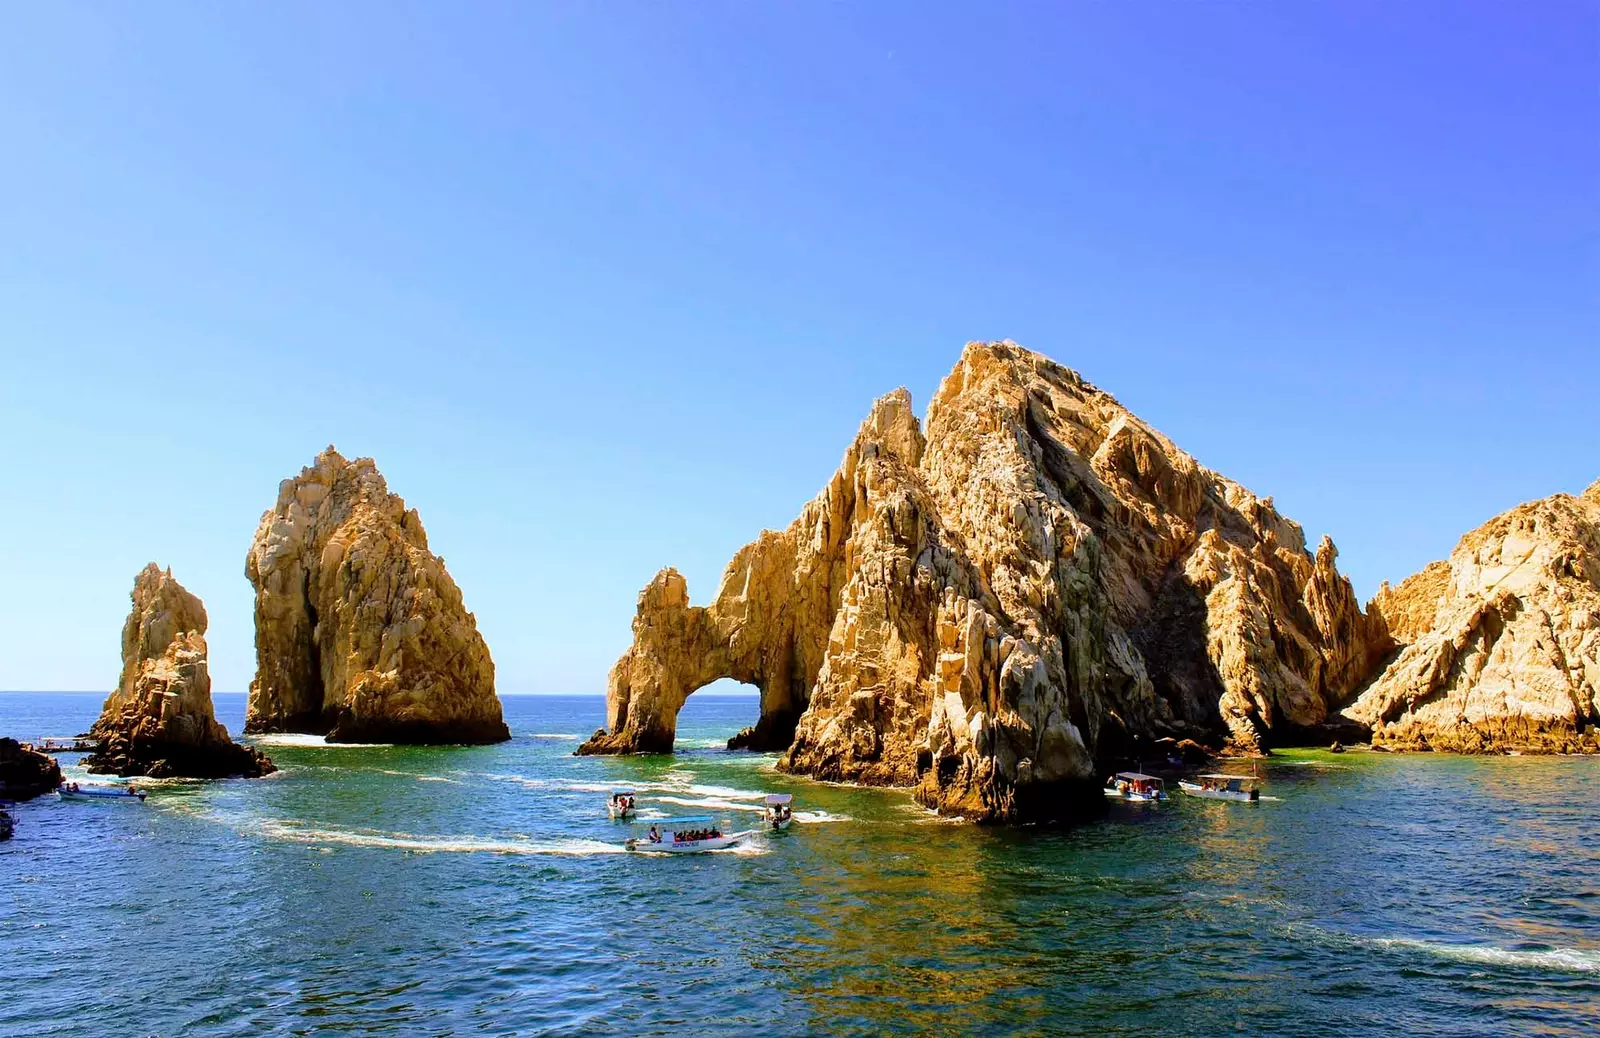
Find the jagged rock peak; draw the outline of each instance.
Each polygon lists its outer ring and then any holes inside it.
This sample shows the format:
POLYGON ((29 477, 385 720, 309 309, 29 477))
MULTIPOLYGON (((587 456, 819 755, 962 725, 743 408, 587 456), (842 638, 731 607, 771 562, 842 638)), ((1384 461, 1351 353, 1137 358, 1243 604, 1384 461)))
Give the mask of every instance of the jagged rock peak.
POLYGON ((824 778, 917 786, 925 803, 973 818, 1009 819, 1058 810, 1093 783, 1101 765, 1151 749, 1156 739, 1194 737, 1254 748, 1320 727, 1389 647, 1381 622, 1362 612, 1327 540, 1309 555, 1300 528, 1240 485, 1213 473, 1075 372, 1009 342, 971 342, 930 403, 924 434, 902 389, 877 401, 829 483, 783 533, 765 532, 735 555, 710 606, 693 607, 676 571, 663 571, 640 598, 632 646, 613 669, 608 692, 608 725, 579 752, 669 749, 678 709, 694 688, 725 676, 762 689, 762 719, 736 743, 785 749, 780 767, 824 778))
POLYGON ((150 563, 137 575, 131 595, 132 608, 122 631, 122 666, 118 686, 108 697, 90 733, 101 745, 85 762, 90 771, 132 775, 204 777, 259 776, 276 770, 271 761, 256 750, 233 743, 225 727, 216 721, 211 696, 206 642, 207 616, 201 600, 181 586, 170 572, 150 563))
POLYGON ((1600 585, 1600 486, 1599 482, 1577 497, 1561 494, 1515 507, 1463 536, 1447 561, 1433 563, 1375 602, 1404 648, 1346 712, 1372 729, 1374 746, 1466 752, 1505 751, 1600 752, 1600 585))
POLYGON ((431 552, 419 515, 388 489, 372 458, 347 460, 331 446, 295 478, 281 482, 275 507, 264 514, 246 560, 246 575, 255 590, 257 673, 250 690, 246 731, 292 731, 325 734, 332 742, 487 743, 510 738, 495 690, 491 655, 442 560, 431 552))

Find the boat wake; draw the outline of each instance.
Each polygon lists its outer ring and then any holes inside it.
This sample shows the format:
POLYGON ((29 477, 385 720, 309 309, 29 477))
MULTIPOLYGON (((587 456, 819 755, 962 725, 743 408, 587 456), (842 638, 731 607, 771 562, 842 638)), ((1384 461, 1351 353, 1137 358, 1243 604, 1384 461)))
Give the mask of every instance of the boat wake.
POLYGON ((660 795, 652 798, 657 801, 688 807, 705 808, 705 809, 762 813, 764 809, 763 805, 751 803, 738 803, 719 798, 691 798, 666 795, 660 795))
POLYGON ((855 818, 842 814, 835 814, 821 809, 810 811, 797 811, 792 815, 795 822, 808 824, 855 822, 855 818))
POLYGON ((1324 930, 1314 927, 1303 926, 1290 928, 1290 935, 1304 931, 1322 942, 1335 947, 1373 949, 1390 953, 1420 955, 1442 960, 1479 965, 1561 972, 1600 973, 1600 948, 1509 949, 1492 945, 1460 944, 1401 937, 1370 937, 1324 930))
POLYGON ((259 831, 268 838, 311 845, 336 845, 401 850, 416 853, 483 853, 513 855, 585 856, 624 853, 624 848, 619 844, 587 839, 490 838, 471 836, 421 836, 412 834, 311 827, 289 822, 268 820, 258 823, 259 831))

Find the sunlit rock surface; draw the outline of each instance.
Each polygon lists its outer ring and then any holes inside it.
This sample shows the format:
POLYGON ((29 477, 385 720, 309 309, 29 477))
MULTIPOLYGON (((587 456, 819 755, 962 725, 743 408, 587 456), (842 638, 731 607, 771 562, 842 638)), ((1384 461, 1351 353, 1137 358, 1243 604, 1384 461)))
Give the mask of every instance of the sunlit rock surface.
POLYGON ((1579 497, 1562 494, 1516 507, 1463 536, 1446 563, 1434 563, 1393 590, 1382 590, 1374 604, 1405 648, 1346 712, 1372 729, 1375 747, 1456 751, 1600 752, 1600 579, 1600 485, 1599 481, 1579 497))
POLYGON ((276 770, 270 760, 254 749, 234 743, 223 725, 216 721, 211 695, 206 641, 207 616, 201 601, 153 562, 137 575, 131 595, 132 608, 122 631, 122 669, 117 688, 107 699, 90 733, 100 747, 84 761, 90 772, 156 776, 219 777, 239 775, 253 778, 276 770))
POLYGON ((486 743, 509 739, 494 685, 494 669, 489 651, 442 560, 431 552, 418 514, 391 492, 371 459, 347 460, 330 447, 296 478, 282 482, 276 505, 263 516, 246 561, 246 574, 255 590, 257 674, 251 685, 245 731, 325 733, 331 742, 486 743))
POLYGON ((607 723, 579 752, 661 751, 671 748, 678 709, 693 690, 724 676, 756 685, 762 694, 761 721, 735 744, 785 750, 779 766, 819 778, 916 786, 923 802, 949 813, 995 821, 1059 813, 1084 799, 1103 764, 1150 749, 1157 738, 1189 738, 1251 750, 1312 733, 1353 692, 1391 645, 1382 625, 1361 610, 1327 540, 1312 555, 1298 526, 1241 486, 1205 468, 1100 390, 1044 357, 1009 343, 971 343, 928 407, 925 434, 903 389, 877 400, 834 476, 784 532, 765 532, 734 556, 710 605, 693 606, 681 575, 664 569, 640 595, 632 646, 612 668, 607 723))

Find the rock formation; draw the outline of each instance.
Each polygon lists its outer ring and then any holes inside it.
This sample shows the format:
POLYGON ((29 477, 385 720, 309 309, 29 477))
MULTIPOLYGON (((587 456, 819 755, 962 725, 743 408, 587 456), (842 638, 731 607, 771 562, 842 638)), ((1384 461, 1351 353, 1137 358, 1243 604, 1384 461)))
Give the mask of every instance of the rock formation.
POLYGON ((1599 481, 1579 497, 1561 494, 1514 508, 1462 537, 1447 562, 1436 562, 1392 590, 1385 587, 1373 603, 1396 640, 1406 646, 1346 712, 1372 729, 1374 746, 1466 752, 1501 751, 1600 752, 1600 582, 1600 485, 1599 481))
POLYGON ((62 773, 55 759, 23 745, 11 738, 0 738, 0 799, 13 800, 26 800, 51 792, 59 786, 62 780, 62 773))
POLYGON ((137 575, 131 595, 133 606, 122 632, 122 670, 117 689, 111 693, 90 733, 100 747, 84 761, 90 771, 123 775, 218 777, 237 775, 255 777, 276 770, 270 760, 254 750, 234 743, 223 725, 216 721, 210 690, 206 641, 207 615, 199 599, 153 563, 137 575))
POLYGON ((710 605, 691 606, 682 576, 664 569, 640 595, 632 648, 613 667, 608 688, 608 724, 579 753, 670 750, 678 709, 693 690, 722 676, 757 685, 762 695, 761 720, 735 743, 784 750, 781 768, 828 779, 917 786, 922 801, 943 811, 991 821, 1068 811, 1103 764, 1152 747, 1156 738, 1191 738, 1249 749, 1309 737, 1391 647, 1381 623, 1362 612, 1327 540, 1311 555, 1299 527, 1241 486, 1211 472, 1076 373, 1008 342, 971 343, 928 407, 925 436, 904 389, 878 400, 827 486, 783 533, 767 532, 735 554, 710 605))
POLYGON ((281 484, 276 506, 263 515, 247 559, 246 574, 255 589, 257 676, 251 685, 246 732, 292 731, 325 734, 330 741, 433 744, 497 742, 510 738, 495 690, 491 655, 442 560, 431 552, 418 514, 388 489, 372 459, 346 460, 331 446, 298 476, 281 484))

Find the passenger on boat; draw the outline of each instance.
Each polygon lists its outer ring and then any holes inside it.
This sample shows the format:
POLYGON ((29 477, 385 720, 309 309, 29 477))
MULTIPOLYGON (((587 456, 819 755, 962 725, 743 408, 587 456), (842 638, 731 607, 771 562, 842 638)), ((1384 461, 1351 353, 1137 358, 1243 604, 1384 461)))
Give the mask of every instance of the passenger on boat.
POLYGON ((649 831, 648 838, 650 843, 658 843, 662 842, 662 838, 657 826, 652 825, 649 831))

